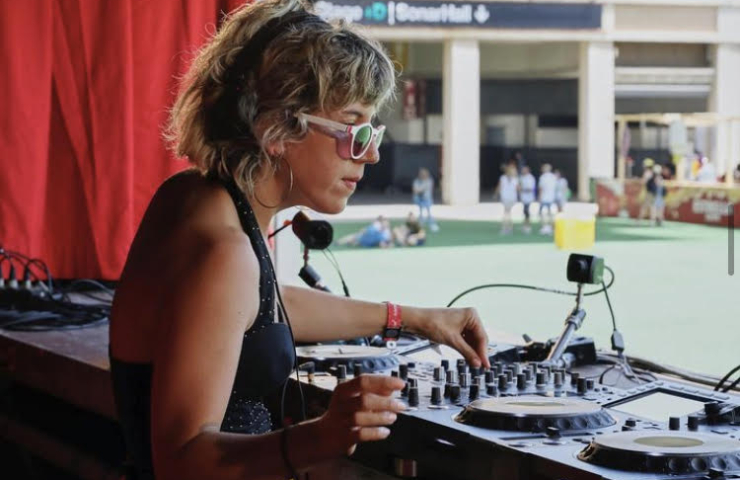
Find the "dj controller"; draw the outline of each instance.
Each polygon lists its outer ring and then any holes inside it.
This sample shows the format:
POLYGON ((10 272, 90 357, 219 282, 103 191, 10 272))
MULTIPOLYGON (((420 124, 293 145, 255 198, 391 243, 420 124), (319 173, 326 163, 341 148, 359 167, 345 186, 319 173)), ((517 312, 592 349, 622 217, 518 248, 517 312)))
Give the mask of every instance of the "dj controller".
POLYGON ((406 387, 396 395, 409 406, 399 417, 385 441, 360 444, 355 459, 398 477, 428 479, 512 479, 516 480, 613 479, 645 480, 672 479, 721 479, 740 478, 740 396, 716 392, 708 388, 663 378, 652 381, 629 381, 613 385, 602 380, 607 366, 582 364, 563 369, 545 361, 522 360, 521 347, 501 344, 489 346, 490 369, 473 368, 460 358, 448 358, 429 347, 407 354, 376 347, 341 345, 306 346, 298 349, 302 383, 309 392, 329 395, 338 383, 366 373, 397 376, 406 381, 406 387))

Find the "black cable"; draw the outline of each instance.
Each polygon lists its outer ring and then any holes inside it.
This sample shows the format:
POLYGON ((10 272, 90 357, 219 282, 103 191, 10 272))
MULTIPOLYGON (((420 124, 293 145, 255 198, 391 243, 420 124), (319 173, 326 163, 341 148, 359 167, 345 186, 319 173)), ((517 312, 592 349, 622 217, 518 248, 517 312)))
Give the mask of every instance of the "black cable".
POLYGON ((292 222, 290 221, 286 221, 283 226, 280 227, 267 236, 269 240, 270 239, 283 230, 288 227, 292 225, 292 222))
POLYGON ((348 287, 342 274, 340 269, 339 264, 336 258, 329 248, 321 251, 324 255, 334 267, 338 274, 340 279, 345 296, 349 298, 351 296, 349 292, 348 287))
POLYGON ((740 377, 738 377, 735 381, 723 390, 721 391, 725 393, 727 392, 730 392, 730 390, 734 390, 740 383, 740 377))
MULTIPOLYGON (((617 329, 615 317, 610 300, 605 282, 604 283, 603 279, 601 283, 603 288, 602 289, 605 295, 608 306, 610 313, 613 325, 613 331, 617 332, 617 329)), ((612 272, 612 280, 614 279, 614 275, 612 272)))
MULTIPOLYGON (((572 292, 555 289, 519 284, 487 284, 477 286, 464 291, 451 300, 447 305, 447 308, 451 306, 461 298, 466 295, 475 291, 490 288, 496 288, 500 287, 509 288, 517 288, 524 289, 569 296, 577 296, 577 292, 572 292)), ((610 272, 611 276, 610 282, 600 289, 589 292, 583 294, 583 296, 590 296, 602 293, 613 285, 614 281, 614 273, 610 268, 605 266, 605 268, 610 272)))
POLYGON ((740 365, 738 365, 738 366, 729 371, 717 384, 714 388, 714 391, 719 391, 719 389, 723 387, 723 385, 733 374, 739 370, 740 370, 740 365))

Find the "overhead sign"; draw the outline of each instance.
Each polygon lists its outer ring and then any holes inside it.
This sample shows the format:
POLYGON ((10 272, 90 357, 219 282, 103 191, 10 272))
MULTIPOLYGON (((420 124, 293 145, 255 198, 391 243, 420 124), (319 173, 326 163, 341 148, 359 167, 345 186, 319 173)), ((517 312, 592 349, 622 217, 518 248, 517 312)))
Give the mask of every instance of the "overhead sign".
POLYGON ((524 29, 601 29, 601 4, 580 4, 493 2, 481 3, 458 1, 451 2, 433 1, 408 1, 336 0, 338 1, 320 0, 314 3, 314 11, 325 20, 343 20, 349 23, 356 23, 373 26, 395 26, 399 27, 416 26, 466 27, 524 29))

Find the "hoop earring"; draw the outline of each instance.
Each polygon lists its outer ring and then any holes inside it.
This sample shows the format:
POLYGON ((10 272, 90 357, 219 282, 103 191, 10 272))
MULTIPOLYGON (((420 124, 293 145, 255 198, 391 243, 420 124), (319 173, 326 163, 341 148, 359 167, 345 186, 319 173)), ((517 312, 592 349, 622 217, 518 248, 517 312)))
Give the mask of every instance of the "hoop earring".
POLYGON ((294 178, 292 168, 288 162, 284 160, 282 156, 278 159, 281 160, 288 166, 289 170, 289 188, 287 192, 276 205, 268 205, 261 201, 258 196, 255 189, 254 194, 255 200, 263 207, 269 209, 274 209, 280 206, 288 197, 292 191, 294 182, 294 178))

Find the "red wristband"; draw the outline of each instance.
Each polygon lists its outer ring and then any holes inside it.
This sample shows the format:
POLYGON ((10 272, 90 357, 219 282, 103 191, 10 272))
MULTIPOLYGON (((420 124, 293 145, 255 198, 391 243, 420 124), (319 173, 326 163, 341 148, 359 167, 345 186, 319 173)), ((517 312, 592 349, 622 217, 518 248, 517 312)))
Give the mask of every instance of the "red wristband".
POLYGON ((401 306, 388 302, 386 302, 387 308, 387 320, 386 325, 383 331, 383 335, 384 341, 391 341, 396 340, 400 337, 400 333, 402 328, 401 311, 401 306))

